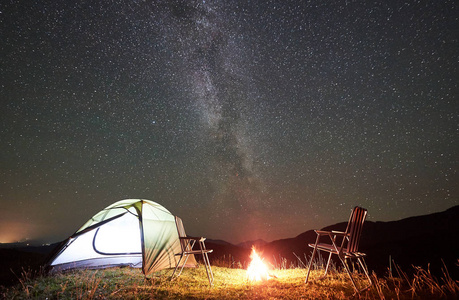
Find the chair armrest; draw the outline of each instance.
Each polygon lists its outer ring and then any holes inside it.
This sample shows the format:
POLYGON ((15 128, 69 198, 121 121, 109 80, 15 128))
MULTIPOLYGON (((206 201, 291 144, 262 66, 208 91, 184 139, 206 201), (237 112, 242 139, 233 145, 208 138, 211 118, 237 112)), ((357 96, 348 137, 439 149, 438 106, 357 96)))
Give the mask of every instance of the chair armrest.
POLYGON ((206 240, 206 238, 204 237, 195 237, 188 236, 184 237, 179 237, 179 239, 188 240, 193 240, 202 242, 206 240))
POLYGON ((334 230, 330 231, 316 230, 314 231, 319 235, 334 235, 334 236, 338 235, 343 236, 347 236, 348 234, 344 232, 338 231, 332 231, 334 230))
POLYGON ((315 232, 319 235, 331 235, 332 233, 331 231, 315 230, 315 232))
POLYGON ((335 235, 348 236, 349 234, 344 232, 338 231, 331 231, 333 235, 334 234, 335 235))

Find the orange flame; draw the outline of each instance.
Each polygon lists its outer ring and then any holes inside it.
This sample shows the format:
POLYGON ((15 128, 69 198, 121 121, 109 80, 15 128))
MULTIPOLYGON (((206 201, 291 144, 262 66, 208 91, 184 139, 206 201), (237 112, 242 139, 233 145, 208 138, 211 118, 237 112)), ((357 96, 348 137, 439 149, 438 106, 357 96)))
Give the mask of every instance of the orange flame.
POLYGON ((270 277, 268 273, 268 268, 267 266, 260 257, 255 250, 255 247, 252 247, 252 252, 250 256, 252 260, 249 265, 247 270, 247 274, 248 280, 253 281, 255 281, 268 280, 270 277))

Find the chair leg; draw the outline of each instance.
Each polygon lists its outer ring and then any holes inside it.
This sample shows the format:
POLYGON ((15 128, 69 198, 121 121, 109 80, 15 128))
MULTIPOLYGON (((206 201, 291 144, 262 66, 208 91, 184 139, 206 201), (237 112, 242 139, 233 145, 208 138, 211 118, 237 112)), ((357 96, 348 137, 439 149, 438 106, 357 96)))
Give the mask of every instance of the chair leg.
POLYGON ((366 265, 365 261, 363 257, 360 257, 357 259, 363 270, 366 276, 370 283, 369 287, 370 286, 374 285, 373 284, 373 283, 370 276, 369 277, 368 269, 366 265))
POLYGON ((207 253, 203 252, 202 254, 206 271, 210 286, 212 286, 214 278, 213 277, 212 269, 211 268, 209 259, 207 253))
POLYGON ((348 274, 355 290, 357 291, 355 292, 359 292, 359 291, 353 278, 348 265, 346 260, 339 256, 340 259, 348 274))
POLYGON ((183 257, 185 256, 185 259, 182 266, 181 267, 179 272, 177 276, 175 277, 179 277, 180 276, 187 261, 188 257, 189 256, 185 254, 182 254, 177 264, 171 277, 171 280, 173 280, 175 272, 177 271, 177 269, 180 265, 180 263, 183 257))
POLYGON ((322 277, 323 278, 327 275, 329 267, 331 260, 332 254, 334 253, 330 252, 329 257, 327 261, 327 263, 324 274, 322 277))
POLYGON ((189 255, 186 254, 185 257, 185 259, 178 275, 176 276, 178 277, 180 276, 183 270, 184 266, 185 266, 188 259, 189 255))
MULTIPOLYGON (((314 257, 316 253, 317 249, 317 247, 314 247, 314 249, 312 255, 310 259, 310 261, 307 274, 305 281, 306 284, 308 281, 309 276, 311 269, 314 257)), ((317 243, 316 244, 317 246, 317 243)))
POLYGON ((183 254, 182 254, 179 259, 179 260, 176 265, 176 267, 175 267, 171 277, 171 282, 174 278, 174 275, 177 270, 177 268, 178 268, 183 257, 183 254))

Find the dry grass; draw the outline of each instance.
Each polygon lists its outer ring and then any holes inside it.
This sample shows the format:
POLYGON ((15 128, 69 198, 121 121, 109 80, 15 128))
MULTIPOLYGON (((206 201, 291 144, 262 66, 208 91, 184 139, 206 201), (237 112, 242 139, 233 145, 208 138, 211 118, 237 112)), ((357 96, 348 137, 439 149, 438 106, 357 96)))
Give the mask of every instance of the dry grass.
MULTIPOLYGON (((79 270, 62 274, 32 278, 28 272, 23 272, 19 285, 8 288, 3 288, 0 293, 0 298, 9 299, 449 299, 457 299, 459 295, 459 282, 451 279, 445 269, 444 277, 438 281, 427 271, 417 267, 415 276, 409 277, 397 267, 395 276, 388 276, 384 278, 379 278, 373 273, 374 284, 371 289, 356 295, 348 278, 347 274, 335 269, 324 280, 317 280, 324 270, 317 269, 312 271, 310 283, 304 284, 306 268, 288 268, 281 265, 269 272, 274 277, 266 282, 252 283, 247 280, 244 268, 234 268, 238 265, 231 263, 231 267, 212 266, 215 279, 214 287, 209 287, 204 266, 193 269, 185 269, 180 277, 173 281, 169 281, 172 270, 164 270, 157 273, 146 281, 139 269, 123 268, 113 268, 102 270, 79 270)), ((355 274, 359 285, 366 284, 364 278, 355 274)))

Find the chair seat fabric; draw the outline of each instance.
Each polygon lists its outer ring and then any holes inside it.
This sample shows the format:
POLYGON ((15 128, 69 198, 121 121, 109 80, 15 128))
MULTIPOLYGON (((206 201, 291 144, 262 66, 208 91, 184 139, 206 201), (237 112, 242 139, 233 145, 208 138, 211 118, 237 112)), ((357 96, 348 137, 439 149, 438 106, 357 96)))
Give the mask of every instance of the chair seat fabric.
MULTIPOLYGON (((338 254, 338 253, 335 248, 332 244, 319 243, 317 246, 317 250, 328 251, 326 252, 331 252, 334 254, 338 254)), ((353 252, 351 253, 346 251, 346 249, 344 249, 342 253, 344 254, 345 258, 354 258, 366 256, 366 254, 365 253, 357 252, 353 252)), ((308 244, 310 248, 311 247, 314 248, 315 246, 315 244, 308 244)), ((339 251, 339 246, 338 249, 339 251)))
MULTIPOLYGON (((213 249, 209 249, 207 250, 198 250, 184 251, 183 254, 189 255, 194 254, 211 253, 213 252, 213 249)), ((180 255, 183 253, 178 253, 175 255, 180 255)))

